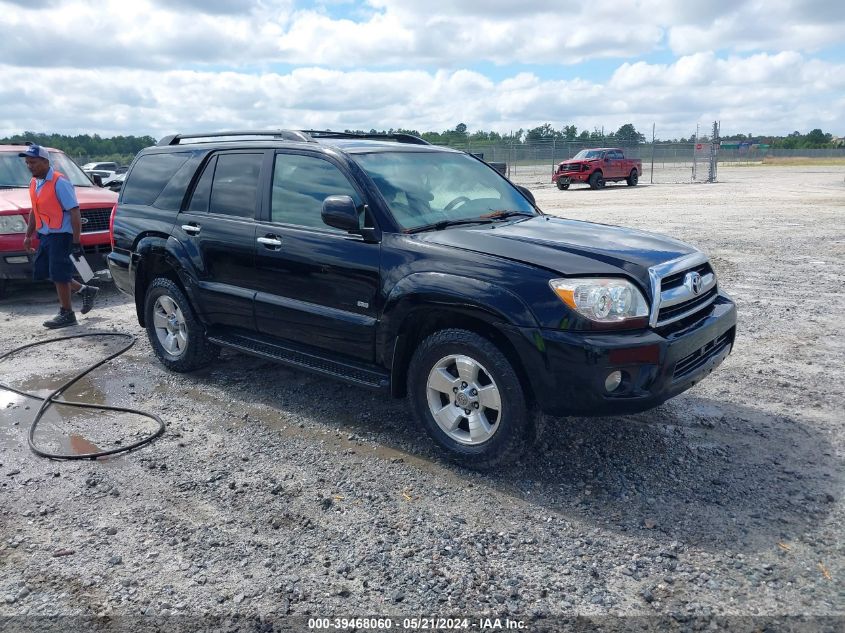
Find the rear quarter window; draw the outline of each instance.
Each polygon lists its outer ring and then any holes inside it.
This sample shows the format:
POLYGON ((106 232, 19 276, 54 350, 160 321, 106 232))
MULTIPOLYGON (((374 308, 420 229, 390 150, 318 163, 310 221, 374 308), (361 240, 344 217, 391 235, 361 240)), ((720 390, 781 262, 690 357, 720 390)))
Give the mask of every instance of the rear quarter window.
POLYGON ((121 204, 146 205, 152 205, 174 175, 190 157, 190 153, 170 153, 150 154, 140 157, 133 167, 123 187, 121 200, 121 204))

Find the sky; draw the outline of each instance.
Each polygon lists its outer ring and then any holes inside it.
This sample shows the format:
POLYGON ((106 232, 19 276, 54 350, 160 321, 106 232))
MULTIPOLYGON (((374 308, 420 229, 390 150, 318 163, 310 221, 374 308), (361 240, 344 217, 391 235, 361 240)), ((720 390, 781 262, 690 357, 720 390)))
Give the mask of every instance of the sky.
POLYGON ((410 129, 442 132, 464 122, 468 129, 507 133, 544 124, 611 131, 629 122, 650 138, 653 124, 659 139, 687 137, 719 120, 723 134, 781 135, 818 128, 845 137, 845 2, 838 0, 591 0, 587 2, 532 0, 181 0, 0 0, 0 137, 25 131, 72 134, 153 135, 239 129, 410 129))

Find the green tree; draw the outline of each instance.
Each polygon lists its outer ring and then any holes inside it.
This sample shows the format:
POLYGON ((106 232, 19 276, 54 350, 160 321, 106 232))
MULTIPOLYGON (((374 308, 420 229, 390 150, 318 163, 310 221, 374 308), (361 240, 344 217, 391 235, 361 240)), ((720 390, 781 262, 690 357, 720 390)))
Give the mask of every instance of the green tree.
POLYGON ((812 147, 819 147, 829 142, 829 140, 825 134, 821 129, 817 128, 812 130, 806 135, 805 140, 807 146, 812 147))
POLYGON ((525 138, 526 142, 530 142, 562 138, 562 133, 552 128, 551 123, 545 123, 542 125, 528 130, 525 138))
POLYGON ((646 140, 644 135, 636 131, 634 125, 630 123, 623 124, 615 134, 615 142, 622 144, 637 144, 645 141, 646 140))

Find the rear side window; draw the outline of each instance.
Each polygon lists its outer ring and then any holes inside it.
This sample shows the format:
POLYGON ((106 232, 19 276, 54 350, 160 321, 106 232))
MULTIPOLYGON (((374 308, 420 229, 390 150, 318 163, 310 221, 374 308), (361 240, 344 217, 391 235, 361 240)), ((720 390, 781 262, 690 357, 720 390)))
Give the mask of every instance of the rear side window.
POLYGON ((248 218, 255 218, 256 205, 261 167, 264 157, 263 153, 250 154, 246 153, 219 154, 214 172, 208 211, 213 213, 248 218))
POLYGON ((123 187, 121 200, 122 204, 151 205, 159 195, 173 176, 189 158, 190 153, 162 153, 160 154, 148 154, 138 159, 123 187))
POLYGON ((178 211, 181 207, 188 187, 197 165, 197 160, 189 160, 184 163, 172 177, 154 203, 155 208, 178 211))
POLYGON ((207 212, 211 189, 217 158, 215 155, 207 164, 199 181, 194 189, 189 207, 189 211, 194 212, 207 212))

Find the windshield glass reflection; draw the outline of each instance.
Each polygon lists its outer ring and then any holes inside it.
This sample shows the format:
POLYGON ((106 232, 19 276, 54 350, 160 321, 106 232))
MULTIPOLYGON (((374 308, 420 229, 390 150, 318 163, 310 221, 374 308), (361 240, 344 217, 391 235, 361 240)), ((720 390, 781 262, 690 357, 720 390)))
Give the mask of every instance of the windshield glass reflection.
POLYGON ((466 154, 442 152, 402 152, 373 153, 356 155, 355 159, 373 180, 384 198, 396 220, 404 229, 409 230, 442 222, 494 217, 509 211, 527 215, 537 215, 536 210, 516 188, 491 168, 466 154))

